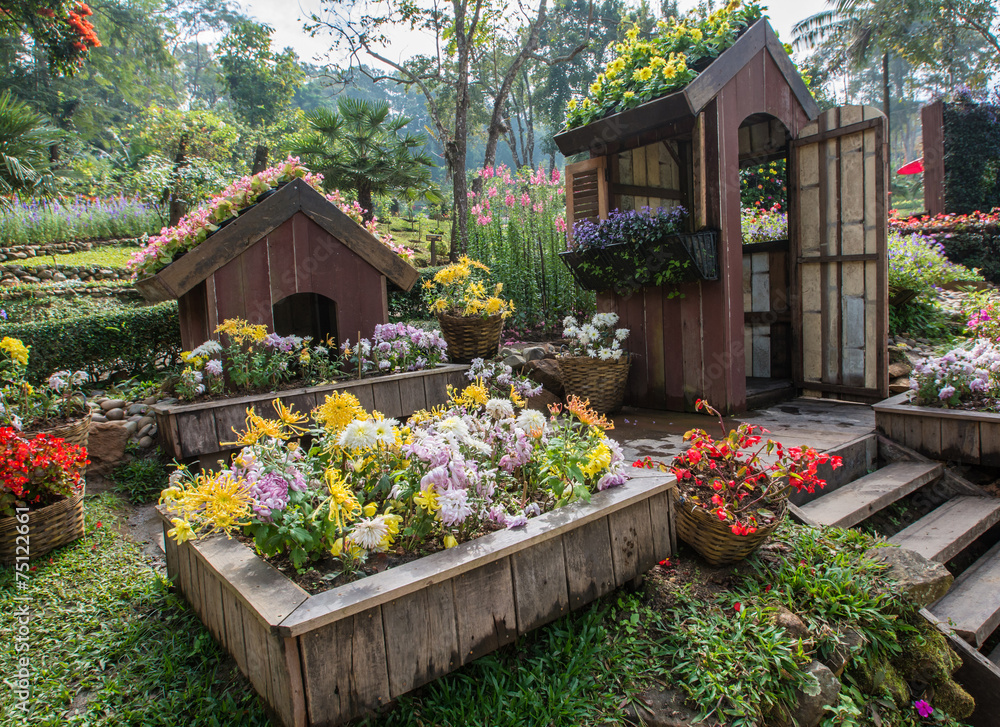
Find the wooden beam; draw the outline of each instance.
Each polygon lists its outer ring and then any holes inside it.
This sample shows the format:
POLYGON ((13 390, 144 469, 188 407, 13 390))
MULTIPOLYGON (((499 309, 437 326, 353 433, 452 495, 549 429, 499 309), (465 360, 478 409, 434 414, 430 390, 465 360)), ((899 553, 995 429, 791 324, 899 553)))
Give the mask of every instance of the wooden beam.
POLYGON ((878 261, 881 257, 876 253, 861 253, 857 254, 835 255, 806 256, 797 258, 797 262, 801 264, 806 263, 854 262, 873 261, 878 261))
POLYGON ((874 128, 882 122, 881 118, 873 118, 845 126, 821 131, 819 133, 796 139, 791 142, 794 147, 798 147, 809 144, 817 143, 831 139, 851 134, 857 133, 874 128))
POLYGON ((618 184, 613 184, 610 191, 614 194, 630 195, 675 200, 682 200, 684 196, 679 190, 640 185, 618 184))
POLYGON ((781 72, 802 108, 810 120, 814 120, 819 116, 821 109, 812 94, 799 74, 797 69, 789 57, 784 47, 773 30, 768 23, 766 31, 766 46, 769 53, 781 72))

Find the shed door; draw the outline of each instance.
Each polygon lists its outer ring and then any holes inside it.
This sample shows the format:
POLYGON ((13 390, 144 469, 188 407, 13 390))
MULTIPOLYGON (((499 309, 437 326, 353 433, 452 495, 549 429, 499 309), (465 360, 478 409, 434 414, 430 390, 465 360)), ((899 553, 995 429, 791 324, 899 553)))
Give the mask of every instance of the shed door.
POLYGON ((888 310, 887 291, 887 181, 886 126, 884 114, 871 107, 846 106, 826 111, 804 129, 791 146, 791 199, 789 229, 793 266, 793 328, 797 340, 794 373, 796 384, 808 392, 875 399, 888 396, 887 351, 888 310))
POLYGON ((608 183, 606 171, 606 157, 602 156, 567 165, 565 169, 566 181, 565 187, 567 235, 571 237, 574 222, 585 219, 595 220, 603 219, 607 216, 609 209, 608 183))

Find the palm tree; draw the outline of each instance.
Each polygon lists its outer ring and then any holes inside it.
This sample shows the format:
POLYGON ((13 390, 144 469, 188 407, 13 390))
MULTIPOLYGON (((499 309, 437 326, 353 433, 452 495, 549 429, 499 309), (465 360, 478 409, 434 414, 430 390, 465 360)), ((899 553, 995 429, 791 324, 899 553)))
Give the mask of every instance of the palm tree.
POLYGON ((9 90, 0 94, 0 207, 10 206, 13 195, 47 193, 52 191, 53 181, 50 166, 50 152, 61 140, 62 132, 50 126, 44 116, 34 111, 25 103, 15 100, 9 90))
POLYGON ((835 59, 847 66, 858 66, 866 60, 873 49, 881 50, 883 83, 883 111, 888 121, 890 114, 889 52, 893 44, 891 39, 906 33, 908 27, 907 14, 903 6, 895 0, 828 0, 827 9, 806 18, 793 26, 794 42, 795 47, 814 47, 824 41, 832 41, 838 48, 835 59))
POLYGON ((324 175, 324 184, 327 189, 353 190, 369 221, 373 215, 373 196, 416 188, 433 200, 430 170, 435 165, 423 149, 427 136, 403 131, 412 119, 404 116, 391 115, 388 102, 372 102, 359 98, 340 97, 335 111, 323 107, 310 112, 306 116, 308 128, 293 145, 293 149, 311 169, 324 175))

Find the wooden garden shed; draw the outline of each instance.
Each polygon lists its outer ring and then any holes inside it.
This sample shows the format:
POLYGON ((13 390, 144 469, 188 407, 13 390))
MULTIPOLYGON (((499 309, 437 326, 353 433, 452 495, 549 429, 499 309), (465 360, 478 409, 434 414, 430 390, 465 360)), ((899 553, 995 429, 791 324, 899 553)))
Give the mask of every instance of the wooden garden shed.
POLYGON ((419 279, 418 271, 305 182, 296 179, 267 196, 193 249, 150 277, 136 282, 136 286, 149 301, 179 300, 182 345, 189 350, 215 335, 216 326, 226 319, 238 317, 282 335, 312 336, 319 341, 331 335, 337 341, 371 335, 375 325, 388 321, 387 279, 406 291, 419 279))
POLYGON ((766 19, 760 19, 682 90, 555 136, 562 154, 590 156, 566 167, 567 223, 605 217, 610 210, 682 205, 689 210, 692 230, 707 228, 719 231, 719 277, 666 288, 648 286, 628 296, 605 291, 598 294, 598 309, 617 312, 631 333, 626 342, 634 356, 625 403, 650 408, 691 409, 696 398, 705 398, 722 411, 739 412, 747 407, 747 384, 779 379, 807 394, 873 401, 887 397, 887 162, 885 117, 873 107, 847 106, 821 111, 766 19), (739 168, 782 158, 788 159, 789 240, 758 247, 742 245, 739 168))

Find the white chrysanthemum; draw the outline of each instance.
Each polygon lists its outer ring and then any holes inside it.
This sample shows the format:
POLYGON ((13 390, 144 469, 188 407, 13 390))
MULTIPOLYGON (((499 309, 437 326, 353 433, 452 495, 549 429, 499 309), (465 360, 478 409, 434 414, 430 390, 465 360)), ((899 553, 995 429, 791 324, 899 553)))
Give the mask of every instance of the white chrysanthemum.
POLYGON ((566 316, 563 320, 563 324, 564 328, 570 328, 578 326, 578 322, 574 316, 566 316))
POLYGON ((531 409, 524 409, 518 416, 516 420, 516 425, 528 433, 543 431, 546 423, 546 418, 541 412, 531 409))
POLYGON ((508 399, 492 398, 487 401, 486 406, 486 411, 488 415, 497 420, 513 418, 514 414, 514 409, 512 403, 508 399))
POLYGON ((451 435, 463 441, 469 438, 470 435, 468 426, 462 418, 456 416, 452 416, 441 421, 437 426, 438 431, 442 433, 451 435))
POLYGON ((375 429, 375 423, 371 421, 365 421, 355 420, 348 424, 338 439, 338 444, 343 447, 351 449, 367 449, 375 446, 378 440, 375 429))
POLYGON ((598 350, 598 358, 601 360, 610 360, 613 356, 613 351, 609 348, 605 347, 598 350))
POLYGON ((396 432, 394 428, 400 423, 396 420, 391 418, 380 420, 375 422, 375 434, 378 442, 388 445, 394 444, 396 440, 396 432))
POLYGON ((468 501, 468 491, 459 487, 442 492, 438 497, 439 509, 438 516, 445 525, 462 524, 466 518, 474 512, 468 501))
POLYGON ((621 328, 616 330, 614 335, 616 340, 623 341, 629 334, 630 330, 625 328, 621 328))
POLYGON ((216 340, 208 340, 196 348, 191 352, 194 356, 203 357, 210 357, 216 354, 220 354, 223 350, 221 345, 216 340))
POLYGON ((591 324, 596 327, 610 327, 615 325, 619 319, 618 315, 612 312, 605 313, 598 313, 593 316, 591 324))
POLYGON ((368 551, 376 551, 381 549, 384 541, 390 532, 384 516, 380 515, 373 518, 363 519, 357 522, 352 529, 351 538, 357 545, 368 551))

